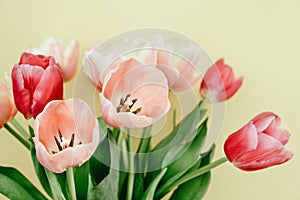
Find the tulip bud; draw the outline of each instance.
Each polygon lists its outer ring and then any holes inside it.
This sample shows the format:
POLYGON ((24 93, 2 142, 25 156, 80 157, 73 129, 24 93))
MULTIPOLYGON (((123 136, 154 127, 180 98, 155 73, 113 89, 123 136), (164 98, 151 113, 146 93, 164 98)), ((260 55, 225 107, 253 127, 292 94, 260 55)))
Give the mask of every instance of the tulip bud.
POLYGON ((226 100, 232 97, 237 91, 240 87, 242 83, 244 77, 240 77, 235 79, 234 76, 232 68, 224 63, 224 59, 219 59, 214 65, 209 68, 204 77, 200 87, 200 93, 203 98, 207 98, 209 100, 213 102, 221 102, 226 100))
POLYGON ((52 56, 47 57, 42 55, 36 55, 29 53, 24 52, 22 55, 18 64, 14 65, 12 72, 12 82, 14 98, 16 105, 17 109, 23 114, 26 119, 29 119, 32 115, 34 118, 42 111, 46 104, 52 100, 62 99, 63 95, 63 80, 61 72, 52 56))
POLYGON ((280 127, 281 121, 279 117, 273 113, 269 112, 265 112, 257 116, 242 128, 229 136, 224 145, 224 151, 230 162, 240 169, 247 171, 252 171, 257 170, 284 163, 291 159, 293 155, 293 153, 284 149, 284 145, 288 142, 290 135, 288 131, 280 127))

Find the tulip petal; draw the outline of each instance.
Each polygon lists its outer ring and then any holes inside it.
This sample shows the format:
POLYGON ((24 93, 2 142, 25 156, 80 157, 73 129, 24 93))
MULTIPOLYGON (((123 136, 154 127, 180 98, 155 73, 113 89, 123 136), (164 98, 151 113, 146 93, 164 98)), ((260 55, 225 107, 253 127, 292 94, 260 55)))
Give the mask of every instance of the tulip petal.
MULTIPOLYGON (((240 78, 235 79, 228 88, 224 89, 226 90, 226 99, 228 99, 232 97, 238 90, 241 86, 243 81, 243 77, 238 77, 240 78)), ((222 101, 226 100, 224 99, 222 100, 220 101, 222 101)))
POLYGON ((290 133, 286 130, 280 127, 281 123, 281 121, 280 117, 275 114, 271 112, 265 112, 258 115, 252 120, 256 127, 259 132, 263 132, 275 138, 283 144, 283 145, 287 143, 290 137, 290 133))
POLYGON ((256 149, 258 144, 258 140, 256 130, 254 125, 250 123, 249 123, 228 137, 224 145, 224 151, 230 162, 235 162, 235 160, 245 152, 250 151, 256 149))
POLYGON ((283 163, 289 160, 293 155, 291 152, 284 150, 284 146, 278 141, 272 137, 268 135, 259 132, 258 137, 259 142, 257 148, 254 150, 246 152, 234 161, 234 164, 239 168, 248 171, 256 170, 269 167, 275 165, 283 163))
POLYGON ((49 66, 44 72, 42 76, 40 78, 39 82, 36 86, 33 96, 33 100, 31 110, 32 108, 32 113, 33 117, 36 117, 43 109, 49 101, 62 99, 63 95, 63 79, 62 75, 60 71, 57 67, 49 66), (57 78, 54 81, 53 78, 57 78))
POLYGON ((14 95, 14 99, 16 103, 16 105, 19 111, 23 114, 26 119, 30 118, 32 112, 31 109, 33 92, 37 84, 38 84, 43 73, 43 69, 39 67, 36 67, 25 64, 24 64, 20 66, 19 65, 15 65, 12 72, 13 90, 14 95))

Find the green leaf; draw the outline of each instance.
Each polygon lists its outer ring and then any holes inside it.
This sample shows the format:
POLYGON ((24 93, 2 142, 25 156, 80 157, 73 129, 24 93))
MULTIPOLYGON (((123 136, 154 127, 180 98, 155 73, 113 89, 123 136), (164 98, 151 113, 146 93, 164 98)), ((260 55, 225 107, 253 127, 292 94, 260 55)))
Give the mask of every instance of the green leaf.
POLYGON ((59 184, 58 178, 56 174, 46 169, 45 170, 46 174, 48 179, 51 184, 50 185, 53 196, 55 200, 64 200, 66 199, 64 193, 61 191, 65 189, 63 187, 62 189, 60 182, 59 184))
POLYGON ((161 170, 161 171, 154 179, 150 184, 142 198, 142 200, 152 200, 154 197, 155 191, 158 185, 158 184, 165 173, 166 173, 167 169, 168 168, 165 168, 161 170))
MULTIPOLYGON (((44 167, 40 164, 36 157, 36 150, 32 140, 31 141, 31 146, 30 153, 31 151, 31 156, 35 170, 35 171, 42 186, 47 193, 50 197, 53 197, 50 186, 44 167)), ((29 125, 29 130, 31 137, 34 137, 34 131, 32 127, 30 126, 29 125)))
MULTIPOLYGON (((186 151, 183 153, 181 157, 168 166, 168 170, 164 176, 162 178, 160 184, 160 189, 162 189, 170 185, 183 175, 199 161, 201 149, 204 143, 205 138, 207 131, 207 120, 205 120, 199 127, 197 131, 197 134, 195 138, 188 147, 186 151)), ((164 191, 163 195, 170 191, 164 191)))
POLYGON ((0 193, 9 198, 9 199, 20 200, 26 199, 26 200, 47 199, 42 193, 38 191, 36 187, 23 175, 17 170, 13 168, 9 167, 0 167, 0 193))
POLYGON ((196 135, 197 126, 205 115, 206 110, 202 108, 206 101, 200 101, 198 105, 174 128, 172 132, 157 145, 151 152, 159 151, 159 153, 156 153, 155 157, 150 156, 148 159, 148 170, 152 172, 147 173, 145 180, 145 184, 148 185, 159 172, 160 174, 160 170, 152 171, 160 166, 163 169, 163 161, 171 160, 178 159, 187 148, 189 144, 188 143, 193 140, 196 135), (167 153, 170 157, 166 158, 167 153))
POLYGON ((88 189, 89 183, 89 163, 87 162, 82 165, 82 166, 74 168, 75 174, 74 178, 75 180, 76 196, 78 200, 86 200, 87 198, 88 189))
POLYGON ((113 130, 113 128, 108 125, 102 118, 103 117, 98 117, 98 119, 97 117, 99 126, 100 132, 100 143, 105 137, 106 139, 107 131, 108 130, 113 130))
POLYGON ((140 200, 142 197, 144 193, 144 173, 135 173, 134 180, 134 185, 133 189, 134 187, 133 198, 135 200, 140 200))
MULTIPOLYGON (((110 200, 118 200, 118 188, 119 182, 118 184, 119 178, 119 171, 115 169, 111 168, 110 169, 109 174, 96 186, 90 191, 88 195, 88 199, 110 200)), ((119 160, 119 153, 117 149, 116 149, 114 153, 112 148, 110 148, 111 160, 111 166, 118 166, 119 160)))
MULTIPOLYGON (((208 187, 210 182, 211 174, 212 173, 209 172, 190 180, 183 184, 178 187, 174 192, 171 197, 171 200, 180 200, 184 199, 187 200, 202 199, 207 190, 208 187)), ((213 156, 214 148, 214 146, 209 153, 203 158, 202 159, 201 165, 198 167, 200 168, 210 163, 211 160, 213 156)))
POLYGON ((109 173, 109 165, 111 161, 110 154, 109 146, 109 142, 107 137, 105 137, 100 143, 97 148, 94 154, 90 159, 89 161, 90 169, 90 173, 92 180, 93 184, 96 185, 100 183, 109 173))

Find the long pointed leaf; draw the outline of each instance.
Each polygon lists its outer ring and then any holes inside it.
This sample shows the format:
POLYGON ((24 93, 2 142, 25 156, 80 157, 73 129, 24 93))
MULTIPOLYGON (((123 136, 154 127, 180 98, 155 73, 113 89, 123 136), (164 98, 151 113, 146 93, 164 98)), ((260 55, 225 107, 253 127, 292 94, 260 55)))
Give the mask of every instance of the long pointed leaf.
POLYGON ((43 194, 39 192, 35 186, 23 175, 17 170, 13 168, 7 167, 2 167, 1 165, 0 170, 0 193, 9 198, 9 199, 20 200, 26 199, 27 200, 34 200, 36 199, 45 200, 47 199, 43 194))
POLYGON ((155 178, 150 184, 143 197, 142 196, 142 200, 153 200, 156 188, 157 188, 159 182, 165 173, 166 173, 167 169, 168 168, 164 168, 155 178))

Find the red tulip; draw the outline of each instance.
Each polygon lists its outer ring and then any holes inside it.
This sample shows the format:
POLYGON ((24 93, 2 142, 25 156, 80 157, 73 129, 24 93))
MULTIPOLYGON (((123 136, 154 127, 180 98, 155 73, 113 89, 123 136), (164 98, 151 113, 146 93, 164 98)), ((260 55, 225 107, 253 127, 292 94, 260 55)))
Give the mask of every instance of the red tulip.
POLYGON ((62 99, 63 95, 63 80, 61 72, 52 56, 47 57, 42 55, 36 55, 29 53, 24 52, 22 55, 18 64, 14 65, 12 72, 12 81, 14 98, 16 105, 17 109, 23 114, 26 119, 29 119, 32 115, 34 118, 42 111, 45 106, 49 101, 58 99, 62 99))
POLYGON ((3 124, 10 120, 11 119, 16 115, 17 111, 16 107, 11 96, 11 92, 9 91, 7 87, 4 83, 0 82, 0 103, 1 107, 0 112, 0 128, 2 128, 3 124))
POLYGON ((224 59, 219 59, 214 65, 209 68, 205 75, 200 87, 200 93, 203 98, 206 98, 213 102, 221 102, 226 100, 232 97, 237 91, 240 87, 242 83, 244 77, 240 77, 235 79, 232 68, 224 63, 224 59))
POLYGON ((98 121, 87 104, 81 100, 77 99, 69 99, 67 100, 61 100, 51 101, 37 117, 35 121, 35 136, 33 139, 35 145, 37 158, 42 165, 49 170, 56 173, 64 172, 67 168, 81 165, 89 159, 95 151, 99 143, 100 135, 98 121))
POLYGON ((280 127, 281 121, 279 117, 273 113, 269 112, 265 112, 256 116, 256 117, 243 127, 239 130, 229 136, 224 145, 224 149, 225 153, 229 160, 231 162, 237 167, 241 169, 246 171, 250 171, 257 170, 284 163, 291 159, 293 155, 293 153, 284 149, 284 145, 288 142, 290 135, 288 131, 280 127))

